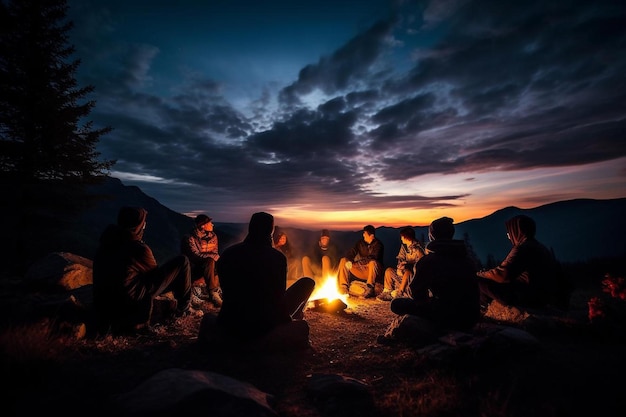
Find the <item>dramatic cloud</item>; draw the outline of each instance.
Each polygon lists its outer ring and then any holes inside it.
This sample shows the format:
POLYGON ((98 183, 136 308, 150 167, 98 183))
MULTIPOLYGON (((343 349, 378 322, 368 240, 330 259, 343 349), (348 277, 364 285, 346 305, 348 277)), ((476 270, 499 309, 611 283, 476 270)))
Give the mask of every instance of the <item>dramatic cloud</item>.
POLYGON ((167 206, 183 213, 206 212, 219 221, 247 221, 252 211, 269 210, 284 222, 315 227, 322 223, 348 227, 363 223, 423 224, 449 212, 458 222, 508 205, 529 206, 570 198, 613 198, 625 196, 626 128, 626 57, 624 53, 626 8, 613 0, 552 2, 534 1, 365 1, 348 15, 345 2, 326 3, 327 21, 319 16, 319 2, 301 2, 301 8, 317 11, 309 16, 281 2, 208 6, 186 0, 144 9, 125 1, 69 1, 76 28, 72 38, 81 58, 80 81, 96 86, 93 121, 115 129, 100 142, 103 157, 117 159, 113 174, 129 184, 135 184, 167 206), (247 11, 261 13, 267 25, 248 19, 247 11))

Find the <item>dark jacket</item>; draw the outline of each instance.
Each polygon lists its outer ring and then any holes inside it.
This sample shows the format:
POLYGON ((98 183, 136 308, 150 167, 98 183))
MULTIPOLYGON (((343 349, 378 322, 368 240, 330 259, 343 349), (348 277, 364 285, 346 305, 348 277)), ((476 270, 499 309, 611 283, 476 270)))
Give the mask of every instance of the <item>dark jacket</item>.
POLYGON ((331 268, 336 268, 338 264, 339 260, 339 251, 337 245, 331 242, 326 247, 322 247, 319 240, 314 243, 304 255, 309 256, 311 261, 321 265, 323 255, 324 256, 328 256, 331 264, 331 268))
POLYGON ((415 265, 415 275, 409 285, 410 294, 417 306, 423 307, 418 315, 446 327, 461 329, 471 328, 480 318, 479 290, 475 275, 476 269, 474 262, 469 257, 463 240, 437 239, 429 243, 426 248, 426 254, 415 265))
POLYGON ((547 304, 559 290, 557 279, 560 273, 559 265, 550 250, 535 238, 536 226, 532 219, 523 215, 518 215, 505 222, 506 229, 513 246, 503 262, 494 268, 476 273, 479 277, 487 279, 503 284, 510 284, 514 295, 513 303, 522 305, 539 306, 547 304))
POLYGON ((150 248, 142 240, 143 230, 130 230, 111 223, 105 230, 100 238, 100 244, 93 261, 93 286, 94 308, 100 317, 115 324, 139 322, 145 321, 149 317, 152 295, 146 282, 142 279, 142 275, 157 268, 157 262, 150 248))
POLYGON ((375 236, 371 243, 368 244, 365 240, 361 239, 350 249, 346 255, 346 259, 354 263, 365 264, 372 260, 379 262, 382 266, 384 255, 384 244, 375 236))
POLYGON ((217 318, 217 323, 221 331, 227 336, 240 341, 251 340, 269 332, 278 324, 291 321, 284 302, 284 298, 287 282, 287 261, 285 256, 273 247, 271 234, 272 230, 263 224, 258 225, 251 220, 248 234, 244 241, 229 247, 224 250, 216 265, 222 291, 223 304, 217 318))

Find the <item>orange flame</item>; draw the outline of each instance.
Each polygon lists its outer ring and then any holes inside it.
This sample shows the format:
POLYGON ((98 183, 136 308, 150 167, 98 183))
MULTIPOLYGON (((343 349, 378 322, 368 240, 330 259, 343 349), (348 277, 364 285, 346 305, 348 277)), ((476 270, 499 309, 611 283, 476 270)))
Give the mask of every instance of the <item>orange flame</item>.
POLYGON ((321 286, 319 281, 316 282, 316 287, 309 300, 327 299, 331 301, 335 299, 340 299, 347 304, 348 296, 344 294, 339 294, 338 288, 337 275, 328 275, 321 280, 321 286))

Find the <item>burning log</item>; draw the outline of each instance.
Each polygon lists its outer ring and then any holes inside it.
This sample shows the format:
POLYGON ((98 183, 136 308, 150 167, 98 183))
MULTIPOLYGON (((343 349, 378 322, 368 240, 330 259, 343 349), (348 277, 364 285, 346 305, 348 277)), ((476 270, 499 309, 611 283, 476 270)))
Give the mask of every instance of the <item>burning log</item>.
POLYGON ((333 313, 345 310, 347 308, 347 304, 342 301, 341 299, 337 298, 331 300, 327 298, 318 299, 312 300, 308 303, 307 307, 309 310, 326 312, 333 313))

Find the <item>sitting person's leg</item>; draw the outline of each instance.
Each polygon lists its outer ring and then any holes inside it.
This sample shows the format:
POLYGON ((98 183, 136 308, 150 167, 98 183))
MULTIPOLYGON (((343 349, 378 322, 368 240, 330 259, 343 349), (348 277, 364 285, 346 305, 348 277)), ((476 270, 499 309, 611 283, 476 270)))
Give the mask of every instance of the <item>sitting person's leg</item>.
POLYGON ((338 272, 338 286, 340 294, 347 294, 349 289, 350 279, 350 270, 346 267, 347 259, 345 258, 341 258, 339 263, 338 272))
POLYGON ((374 286, 376 281, 382 276, 383 270, 382 264, 376 261, 369 261, 367 265, 367 283, 374 286))
POLYGON ((147 274, 150 287, 150 292, 153 297, 158 296, 171 290, 178 303, 178 310, 183 311, 188 310, 191 297, 191 283, 190 266, 187 256, 180 255, 173 258, 147 274))
POLYGON ((480 302, 481 306, 486 307, 493 299, 504 305, 514 305, 516 300, 511 284, 506 284, 498 283, 492 280, 482 278, 478 278, 478 284, 480 292, 480 302))
POLYGON ((292 318, 302 312, 306 305, 315 287, 315 282, 312 278, 304 277, 299 279, 286 290, 284 297, 286 307, 289 314, 292 318))

